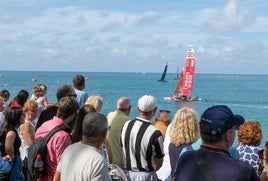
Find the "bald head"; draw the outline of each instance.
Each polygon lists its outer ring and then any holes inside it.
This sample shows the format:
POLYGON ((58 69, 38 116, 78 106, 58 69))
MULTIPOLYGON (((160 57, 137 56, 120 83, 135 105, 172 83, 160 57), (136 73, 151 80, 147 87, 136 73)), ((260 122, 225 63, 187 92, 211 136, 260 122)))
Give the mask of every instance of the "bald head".
POLYGON ((122 98, 118 99, 117 104, 117 109, 120 110, 126 110, 130 108, 131 107, 130 100, 128 97, 120 97, 122 98))
POLYGON ((155 119, 157 120, 165 122, 170 122, 170 113, 166 111, 160 111, 158 114, 157 118, 155 119))

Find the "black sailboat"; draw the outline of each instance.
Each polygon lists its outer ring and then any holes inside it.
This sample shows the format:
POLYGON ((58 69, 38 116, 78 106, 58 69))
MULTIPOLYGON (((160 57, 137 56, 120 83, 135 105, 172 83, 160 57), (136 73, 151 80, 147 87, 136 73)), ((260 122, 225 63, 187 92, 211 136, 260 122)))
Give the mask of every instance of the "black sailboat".
POLYGON ((168 63, 166 63, 164 70, 161 77, 158 81, 167 82, 167 80, 165 80, 167 70, 168 66, 168 63))

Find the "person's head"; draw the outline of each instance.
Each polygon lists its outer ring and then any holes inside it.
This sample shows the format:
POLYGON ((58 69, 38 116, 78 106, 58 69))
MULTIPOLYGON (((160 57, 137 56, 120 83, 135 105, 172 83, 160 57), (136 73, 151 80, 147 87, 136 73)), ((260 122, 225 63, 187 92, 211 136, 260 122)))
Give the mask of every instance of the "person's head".
POLYGON ((38 98, 44 96, 46 93, 47 89, 46 85, 42 84, 36 84, 34 87, 33 91, 31 92, 38 98))
POLYGON ((157 102, 156 98, 152 97, 154 96, 149 95, 145 95, 141 97, 138 101, 138 107, 137 105, 138 110, 140 113, 141 114, 146 116, 153 117, 157 109, 157 102))
POLYGON ((97 95, 95 95, 88 97, 88 98, 85 103, 86 104, 90 104, 94 106, 98 113, 99 111, 100 113, 103 103, 103 99, 102 97, 97 95))
POLYGON ((0 112, 4 111, 5 107, 4 109, 4 102, 5 104, 4 99, 3 97, 0 97, 0 112))
POLYGON ((172 123, 170 133, 170 137, 171 141, 170 142, 174 144, 176 146, 180 146, 184 144, 194 143, 198 140, 200 136, 199 131, 199 117, 195 110, 191 108, 184 107, 184 108, 179 109, 175 114, 172 123))
POLYGON ((117 110, 119 110, 128 114, 130 113, 131 107, 130 99, 127 97, 122 97, 118 99, 117 104, 117 110))
POLYGON ((85 117, 84 118, 82 127, 83 133, 83 137, 94 140, 100 137, 104 137, 103 142, 105 138, 108 130, 109 130, 108 122, 106 116, 97 112, 93 112, 91 113, 87 113, 85 117))
POLYGON ((20 90, 14 99, 19 103, 21 107, 23 107, 25 102, 26 102, 29 96, 29 93, 25 90, 20 90))
POLYGON ((263 160, 263 159, 266 160, 268 159, 268 140, 267 142, 266 140, 265 145, 264 149, 263 149, 258 152, 259 158, 263 160))
POLYGON ((63 85, 61 86, 57 89, 57 99, 58 101, 62 98, 66 96, 77 98, 75 97, 77 96, 73 87, 69 85, 63 85))
POLYGON ((29 100, 31 101, 28 101, 24 104, 23 109, 23 111, 25 115, 25 119, 30 120, 28 121, 33 121, 37 118, 39 110, 37 102, 33 100, 29 100))
POLYGON ((250 120, 239 126, 238 135, 238 139, 240 143, 251 146, 259 146, 263 137, 262 133, 261 126, 257 121, 250 120))
POLYGON ((3 89, 0 93, 0 96, 4 98, 4 101, 7 102, 10 96, 10 95, 9 91, 4 89, 4 91, 3 89))
POLYGON ((73 85, 75 88, 79 90, 83 90, 85 86, 85 77, 82 75, 75 75, 73 79, 73 85))
POLYGON ((238 115, 234 115, 230 108, 225 105, 216 105, 211 107, 210 107, 204 111, 204 112, 201 116, 200 124, 200 128, 201 136, 203 143, 211 144, 218 143, 222 141, 226 142, 228 147, 230 147, 233 143, 235 135, 235 130, 234 126, 242 124, 246 121, 245 120, 242 116, 238 115))
POLYGON ((17 107, 12 107, 14 108, 7 108, 7 109, 4 114, 5 116, 5 118, 4 127, 8 128, 12 127, 14 128, 18 128, 20 124, 24 122, 24 118, 23 111, 21 108, 17 107))
POLYGON ((161 121, 167 124, 171 123, 170 122, 170 111, 166 110, 160 110, 155 120, 156 121, 161 121))
POLYGON ((74 117, 74 116, 76 113, 79 108, 79 105, 75 98, 74 98, 70 96, 66 96, 66 97, 61 98, 59 102, 58 102, 57 117, 61 118, 61 119, 65 120, 71 116, 73 116, 69 121, 72 121, 74 117))
POLYGON ((87 105, 84 105, 80 108, 76 117, 76 122, 75 120, 74 127, 72 132, 72 136, 73 142, 76 142, 81 141, 82 137, 82 131, 81 133, 82 128, 83 120, 86 114, 92 112, 97 112, 94 106, 90 104, 85 104, 87 105))

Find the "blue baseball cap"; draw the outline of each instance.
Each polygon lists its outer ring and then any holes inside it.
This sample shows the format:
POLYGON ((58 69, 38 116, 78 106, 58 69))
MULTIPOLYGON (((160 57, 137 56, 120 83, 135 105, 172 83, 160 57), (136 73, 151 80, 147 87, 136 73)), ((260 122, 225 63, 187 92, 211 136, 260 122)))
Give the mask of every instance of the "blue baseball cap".
POLYGON ((206 134, 214 136, 214 135, 226 133, 225 132, 235 126, 243 124, 246 120, 240 115, 234 115, 230 108, 225 105, 216 105, 211 107, 210 107, 206 110, 204 112, 201 116, 200 124, 200 132, 206 134), (201 125, 206 125, 205 128, 201 125))

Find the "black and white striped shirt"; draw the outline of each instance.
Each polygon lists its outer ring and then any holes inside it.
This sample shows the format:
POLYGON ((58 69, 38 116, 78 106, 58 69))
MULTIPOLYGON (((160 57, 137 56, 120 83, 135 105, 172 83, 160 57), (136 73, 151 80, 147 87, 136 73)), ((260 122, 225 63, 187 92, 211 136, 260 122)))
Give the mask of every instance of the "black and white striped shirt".
POLYGON ((161 132, 152 125, 150 121, 138 117, 133 120, 127 121, 124 125, 121 132, 121 142, 123 150, 123 156, 124 168, 128 170, 135 171, 152 171, 156 170, 156 166, 154 158, 161 158, 164 156, 163 145, 163 138, 161 132))

